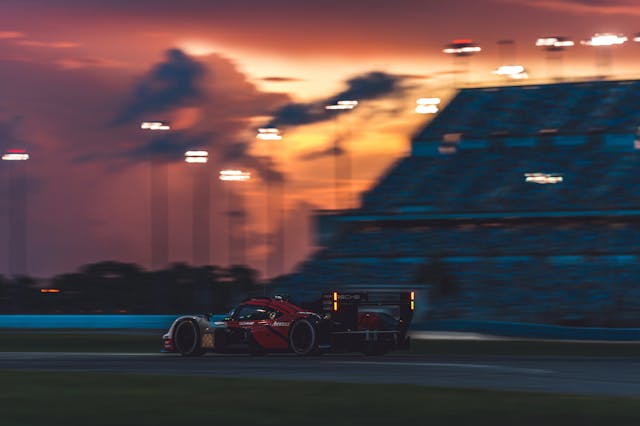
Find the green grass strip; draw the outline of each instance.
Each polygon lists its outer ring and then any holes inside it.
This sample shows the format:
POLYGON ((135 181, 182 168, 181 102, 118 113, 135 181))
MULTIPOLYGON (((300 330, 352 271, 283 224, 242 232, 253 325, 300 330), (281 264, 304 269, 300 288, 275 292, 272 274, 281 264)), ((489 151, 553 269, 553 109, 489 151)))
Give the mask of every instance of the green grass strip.
POLYGON ((594 397, 472 390, 453 390, 404 385, 347 384, 211 378, 91 373, 55 373, 0 371, 0 418, 2 426, 57 425, 151 425, 155 426, 205 424, 232 425, 359 425, 462 425, 577 426, 594 425, 637 426, 640 420, 640 399, 626 398, 594 397))

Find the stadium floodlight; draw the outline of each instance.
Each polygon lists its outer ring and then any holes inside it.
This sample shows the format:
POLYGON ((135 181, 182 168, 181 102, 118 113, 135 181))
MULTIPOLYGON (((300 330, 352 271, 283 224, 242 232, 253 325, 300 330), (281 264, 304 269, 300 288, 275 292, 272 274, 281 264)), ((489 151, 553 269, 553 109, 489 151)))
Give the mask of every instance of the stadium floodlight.
POLYGON ((259 128, 257 133, 256 136, 257 139, 262 140, 268 141, 271 140, 282 140, 282 136, 278 128, 259 128))
POLYGON ((190 163, 207 163, 208 161, 208 152, 203 150, 199 150, 201 151, 189 151, 185 152, 185 162, 190 163))
POLYGON ((229 169, 227 170, 221 170, 219 173, 219 179, 222 181, 248 181, 251 177, 251 173, 239 170, 233 170, 229 169))
POLYGON ((494 74, 501 76, 507 77, 513 79, 524 79, 528 78, 528 74, 526 72, 525 68, 521 65, 504 65, 493 71, 494 74))
POLYGON ((547 73, 549 77, 553 76, 555 74, 557 79, 562 79, 562 53, 569 48, 574 46, 575 42, 564 36, 548 36, 538 38, 536 42, 536 46, 547 52, 547 73))
POLYGON ((629 39, 622 34, 606 33, 597 33, 590 38, 590 39, 581 41, 581 44, 585 45, 598 47, 601 46, 607 46, 622 45, 629 39))
POLYGON ((472 55, 481 51, 481 47, 476 44, 470 39, 459 39, 453 40, 451 44, 446 45, 442 52, 447 54, 451 54, 455 56, 468 56, 472 55))
POLYGON ((4 152, 6 153, 1 156, 2 160, 7 161, 24 161, 29 160, 30 157, 26 150, 16 149, 11 149, 4 152))
POLYGON ((525 173, 525 182, 540 184, 554 184, 563 182, 563 175, 556 173, 541 173, 525 173))
POLYGON ((597 33, 589 39, 581 42, 584 45, 596 47, 595 51, 596 53, 596 65, 599 71, 601 78, 610 72, 612 61, 612 47, 623 44, 629 39, 622 34, 606 33, 597 33))
POLYGON ((351 110, 355 108, 358 104, 358 101, 354 100, 339 100, 334 104, 333 104, 325 106, 326 111, 327 110, 351 110))
POLYGON ((560 51, 564 50, 569 47, 573 47, 575 45, 574 41, 562 36, 553 36, 551 37, 542 37, 538 38, 536 42, 536 46, 548 51, 560 51))
POLYGON ((441 98, 420 98, 415 101, 417 105, 415 108, 415 112, 421 114, 435 114, 440 111, 438 106, 441 102, 441 98))
POLYGON ((141 129, 150 130, 170 130, 171 128, 169 124, 165 122, 155 121, 151 121, 153 122, 143 122, 139 125, 141 129))
POLYGON ((455 89, 457 87, 456 74, 459 73, 464 73, 466 76, 465 80, 469 81, 470 61, 471 56, 481 51, 482 49, 470 39, 457 39, 445 46, 442 52, 451 55, 454 59, 454 66, 456 69, 453 74, 453 85, 455 89))

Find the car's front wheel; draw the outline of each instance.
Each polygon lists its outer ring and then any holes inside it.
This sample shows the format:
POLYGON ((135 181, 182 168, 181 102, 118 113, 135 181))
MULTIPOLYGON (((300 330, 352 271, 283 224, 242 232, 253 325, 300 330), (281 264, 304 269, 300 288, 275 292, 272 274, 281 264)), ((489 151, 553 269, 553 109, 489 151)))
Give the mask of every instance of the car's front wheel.
POLYGON ((174 333, 174 344, 177 351, 184 356, 198 356, 204 354, 204 351, 201 347, 201 334, 197 323, 193 320, 184 320, 177 324, 174 333))
POLYGON ((292 324, 289 334, 289 344, 292 351, 296 354, 302 356, 316 354, 318 351, 318 334, 315 325, 307 319, 303 318, 303 319, 298 320, 292 324))

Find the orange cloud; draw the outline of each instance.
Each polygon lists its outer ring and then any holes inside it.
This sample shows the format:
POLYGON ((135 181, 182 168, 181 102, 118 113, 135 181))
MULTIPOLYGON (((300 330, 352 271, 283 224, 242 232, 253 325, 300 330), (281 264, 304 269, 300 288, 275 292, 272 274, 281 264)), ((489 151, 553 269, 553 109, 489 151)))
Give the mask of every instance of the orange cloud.
POLYGON ((64 42, 47 42, 31 40, 21 40, 16 43, 23 46, 34 47, 38 47, 59 49, 63 49, 79 47, 80 45, 79 43, 62 41, 64 42))
POLYGON ((24 38, 25 34, 20 32, 14 31, 0 31, 0 39, 9 39, 24 38))
POLYGON ((69 70, 86 68, 93 67, 100 67, 111 68, 127 66, 124 63, 106 58, 85 57, 87 58, 72 58, 60 59, 53 62, 61 68, 69 70))

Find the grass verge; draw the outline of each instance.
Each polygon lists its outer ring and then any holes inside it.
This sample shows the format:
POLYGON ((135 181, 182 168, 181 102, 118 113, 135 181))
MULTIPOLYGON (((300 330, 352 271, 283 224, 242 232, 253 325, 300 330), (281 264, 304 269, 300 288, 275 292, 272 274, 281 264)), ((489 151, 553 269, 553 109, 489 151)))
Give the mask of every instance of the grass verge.
POLYGON ((0 371, 0 409, 3 426, 54 425, 134 425, 219 424, 283 425, 294 424, 333 426, 361 424, 374 425, 426 424, 435 425, 491 425, 552 426, 612 424, 618 426, 637 425, 640 420, 639 399, 629 398, 593 397, 493 391, 443 389, 404 385, 371 385, 189 377, 87 373, 55 373, 0 371))

